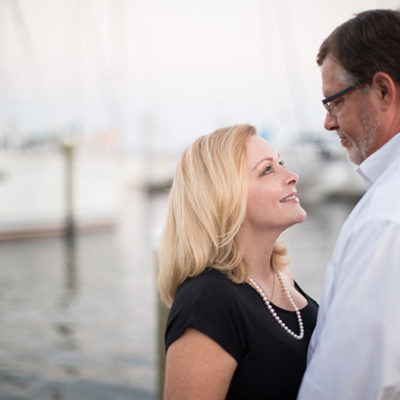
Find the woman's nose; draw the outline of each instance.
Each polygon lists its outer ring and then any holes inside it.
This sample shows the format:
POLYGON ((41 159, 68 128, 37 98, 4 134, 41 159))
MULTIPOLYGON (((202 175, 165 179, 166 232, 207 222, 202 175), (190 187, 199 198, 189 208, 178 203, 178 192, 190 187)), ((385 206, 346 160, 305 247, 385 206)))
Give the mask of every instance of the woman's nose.
POLYGON ((296 173, 289 171, 288 172, 288 184, 293 184, 293 185, 297 183, 299 179, 299 177, 296 173))

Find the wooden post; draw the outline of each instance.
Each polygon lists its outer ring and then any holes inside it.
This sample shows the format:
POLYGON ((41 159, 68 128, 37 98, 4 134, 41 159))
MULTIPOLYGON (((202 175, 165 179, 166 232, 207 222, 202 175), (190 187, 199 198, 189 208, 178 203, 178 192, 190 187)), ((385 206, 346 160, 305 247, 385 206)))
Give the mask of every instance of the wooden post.
POLYGON ((157 309, 158 319, 158 327, 157 331, 158 339, 157 347, 158 359, 158 399, 161 400, 163 399, 164 384, 165 368, 165 353, 164 336, 167 319, 169 311, 169 308, 163 303, 158 295, 157 309))
MULTIPOLYGON (((157 400, 163 400, 164 387, 165 375, 165 345, 164 338, 167 320, 170 309, 166 305, 163 301, 162 303, 156 284, 156 293, 157 299, 156 304, 157 310, 157 331, 156 335, 157 345, 156 349, 157 351, 157 359, 158 363, 157 370, 157 400)), ((155 271, 155 276, 159 275, 158 274, 158 264, 156 254, 154 251, 153 255, 154 259, 155 271)))
POLYGON ((74 162, 74 146, 70 143, 63 143, 63 149, 65 160, 65 234, 67 238, 73 237, 75 233, 74 208, 74 179, 73 175, 74 170, 73 166, 74 162))

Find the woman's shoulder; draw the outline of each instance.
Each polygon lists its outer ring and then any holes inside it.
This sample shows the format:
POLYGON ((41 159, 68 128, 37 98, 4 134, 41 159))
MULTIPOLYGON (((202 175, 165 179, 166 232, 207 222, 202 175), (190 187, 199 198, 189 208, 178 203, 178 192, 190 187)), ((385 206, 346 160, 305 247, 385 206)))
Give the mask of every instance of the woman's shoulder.
POLYGON ((207 268, 207 269, 203 271, 203 272, 196 276, 187 278, 184 283, 187 284, 200 284, 198 285, 205 284, 225 284, 230 281, 227 275, 224 273, 214 268, 207 268))
POLYGON ((191 327, 206 334, 218 343, 237 360, 242 356, 245 340, 243 332, 243 320, 239 305, 237 291, 243 290, 244 285, 235 284, 223 273, 214 269, 209 269, 196 276, 185 280, 179 288, 168 317, 165 339, 167 348, 171 343, 182 335, 187 327, 191 327))
POLYGON ((230 280, 227 275, 222 272, 211 268, 209 268, 200 274, 194 277, 187 278, 179 287, 176 297, 178 299, 182 297, 185 298, 189 296, 192 299, 200 297, 204 299, 210 298, 222 300, 225 297, 230 295, 237 285, 230 280))

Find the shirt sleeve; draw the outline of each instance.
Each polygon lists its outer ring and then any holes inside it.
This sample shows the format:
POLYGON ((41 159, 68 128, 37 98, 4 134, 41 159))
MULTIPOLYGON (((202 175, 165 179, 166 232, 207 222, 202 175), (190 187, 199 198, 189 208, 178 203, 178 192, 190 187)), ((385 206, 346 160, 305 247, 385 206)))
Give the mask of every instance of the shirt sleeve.
POLYGON ((241 313, 236 300, 235 293, 230 290, 231 283, 226 281, 229 278, 223 277, 216 280, 210 279, 197 281, 195 278, 179 290, 172 307, 168 319, 165 338, 166 348, 181 336, 184 332, 186 328, 191 327, 200 331, 208 336, 215 341, 239 362, 245 351, 246 336, 241 313))
POLYGON ((400 319, 400 224, 392 221, 376 220, 362 226, 354 232, 347 244, 339 273, 335 278, 331 303, 325 314, 325 323, 322 328, 311 359, 305 373, 299 393, 298 400, 334 400, 341 399, 386 400, 400 398, 400 347, 399 343, 400 319))

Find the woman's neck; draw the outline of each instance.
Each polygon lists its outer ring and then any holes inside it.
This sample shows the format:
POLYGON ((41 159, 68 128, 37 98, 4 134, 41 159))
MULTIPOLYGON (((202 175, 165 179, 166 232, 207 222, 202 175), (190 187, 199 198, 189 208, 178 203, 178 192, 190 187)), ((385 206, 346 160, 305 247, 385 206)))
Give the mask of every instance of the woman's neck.
POLYGON ((248 265, 250 275, 261 280, 269 281, 273 274, 273 271, 271 267, 271 258, 274 247, 279 235, 280 234, 274 234, 270 232, 256 232, 243 230, 241 233, 241 240, 244 250, 244 256, 245 260, 248 265))

